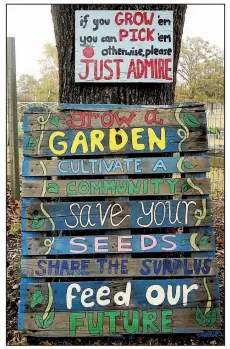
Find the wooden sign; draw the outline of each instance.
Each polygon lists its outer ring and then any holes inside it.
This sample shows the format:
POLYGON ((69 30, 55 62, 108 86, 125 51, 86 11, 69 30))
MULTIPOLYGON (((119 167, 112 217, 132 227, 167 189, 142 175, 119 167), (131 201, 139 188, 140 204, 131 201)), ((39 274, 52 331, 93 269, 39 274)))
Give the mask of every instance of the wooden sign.
POLYGON ((121 129, 104 129, 77 131, 73 130, 61 131, 35 131, 25 133, 23 141, 23 151, 25 156, 72 156, 116 154, 152 153, 173 152, 183 151, 186 152, 207 150, 207 138, 202 129, 198 128, 191 132, 189 128, 186 137, 180 137, 180 126, 171 128, 172 127, 148 127, 121 129))
POLYGON ((59 312, 53 316, 54 313, 51 314, 47 321, 43 320, 43 313, 24 313, 22 321, 24 330, 28 336, 41 337, 96 337, 116 336, 135 334, 163 334, 167 335, 175 333, 206 333, 211 330, 214 331, 219 330, 221 325, 219 313, 215 316, 215 310, 211 309, 207 312, 211 315, 205 316, 205 320, 200 320, 204 315, 206 308, 202 307, 197 312, 196 308, 168 309, 161 309, 146 311, 140 309, 136 310, 122 310, 98 312, 84 311, 86 312, 59 312), (210 316, 212 320, 209 320, 210 316))
POLYGON ((91 11, 86 10, 82 11, 75 11, 75 43, 75 82, 151 82, 168 83, 173 81, 173 11, 91 11))
POLYGON ((209 171, 209 158, 206 156, 184 156, 182 157, 157 157, 119 158, 115 157, 111 158, 73 159, 66 158, 61 160, 44 160, 46 159, 39 160, 26 157, 23 159, 22 174, 24 177, 33 176, 33 177, 40 176, 85 176, 117 175, 134 174, 158 174, 181 173, 200 173, 209 171))
POLYGON ((66 130, 70 129, 77 130, 85 129, 120 128, 151 126, 163 125, 172 127, 177 126, 179 121, 186 126, 193 126, 195 127, 206 126, 206 116, 204 108, 200 105, 195 105, 192 103, 179 107, 177 105, 151 106, 144 106, 110 105, 108 110, 108 105, 87 105, 81 104, 77 105, 61 104, 61 110, 57 113, 25 113, 23 123, 25 131, 37 131, 41 130, 41 125, 43 130, 66 130))
POLYGON ((56 237, 30 237, 22 240, 22 255, 62 255, 60 254, 69 255, 109 253, 117 253, 121 254, 128 253, 137 253, 174 252, 209 251, 213 251, 215 247, 215 238, 213 234, 206 233, 176 234, 170 234, 117 235, 74 236, 56 237))
POLYGON ((76 230, 114 229, 143 228, 171 227, 196 226, 210 226, 213 222, 211 207, 209 201, 204 199, 198 200, 161 200, 153 201, 149 200, 141 201, 113 201, 91 202, 66 202, 36 203, 25 201, 22 206, 22 230, 29 231, 76 230))
POLYGON ((22 193, 23 197, 82 197, 82 195, 89 197, 96 196, 94 197, 105 196, 138 196, 175 195, 183 193, 184 195, 207 194, 210 192, 210 179, 189 179, 169 178, 165 179, 157 178, 146 178, 144 179, 110 179, 106 180, 102 179, 88 180, 45 180, 33 181, 26 180, 23 182, 22 193), (201 189, 199 192, 197 188, 201 189))
POLYGON ((78 105, 71 111, 66 109, 58 114, 43 114, 35 113, 30 121, 30 114, 26 114, 24 122, 24 127, 26 131, 23 143, 24 155, 39 156, 60 156, 118 154, 158 153, 184 151, 202 151, 207 149, 207 135, 204 131, 206 128, 206 120, 203 107, 199 105, 190 104, 184 105, 139 107, 123 106, 121 110, 116 106, 111 106, 110 110, 105 110, 105 106, 86 108, 85 111, 78 108, 85 108, 78 105))
POLYGON ((90 310, 95 311, 107 310, 109 304, 112 310, 122 309, 124 305, 127 310, 141 308, 145 310, 157 308, 160 306, 166 308, 177 308, 196 307, 197 303, 201 302, 204 307, 207 303, 208 297, 206 285, 210 294, 212 301, 212 306, 218 306, 219 296, 219 289, 217 279, 214 277, 207 278, 199 277, 195 278, 176 279, 134 280, 116 280, 98 281, 62 282, 38 283, 25 282, 22 289, 25 294, 25 298, 22 307, 23 312, 28 313, 33 313, 36 308, 41 312, 46 311, 46 302, 45 295, 49 294, 49 287, 51 287, 53 296, 52 306, 55 310, 55 313, 62 312, 90 310), (41 300, 37 299, 40 294, 41 300))
POLYGON ((23 323, 25 329, 40 336, 45 329, 48 336, 93 336, 98 336, 140 333, 175 333, 181 330, 201 332, 209 330, 211 326, 218 329, 220 325, 219 306, 219 291, 217 278, 201 278, 165 280, 96 281, 90 282, 64 282, 36 283, 24 282, 21 288, 24 298, 19 316, 19 322, 23 323), (183 317, 183 322, 179 320, 183 317))
MULTIPOLYGON (((211 181, 205 176, 210 167, 207 151, 207 123, 204 105, 195 102, 168 106, 83 105, 61 104, 58 113, 50 113, 40 108, 30 108, 24 115, 23 165, 22 204, 22 239, 21 282, 18 324, 24 336, 51 337, 119 336, 141 334, 199 333, 212 336, 221 328, 219 284, 217 278, 217 261, 215 257, 215 235, 212 231, 213 220, 212 205, 209 197, 211 181)), ((86 42, 95 35, 97 39, 94 50, 94 57, 87 59, 88 70, 75 71, 90 80, 94 73, 103 80, 110 64, 104 66, 100 56, 100 45, 107 43, 102 49, 118 44, 101 41, 107 26, 111 29, 111 23, 103 24, 101 19, 112 19, 108 12, 100 11, 100 17, 93 18, 90 11, 84 11, 84 16, 79 19, 81 43, 86 42), (92 24, 99 29, 85 35, 92 24)), ((128 31, 128 36, 122 40, 126 50, 130 49, 127 41, 134 26, 123 23, 119 29, 128 31)), ((136 13, 136 19, 150 16, 152 12, 123 11, 124 15, 136 13)), ((163 29, 168 26, 162 13, 157 18, 154 11, 154 18, 163 29)), ((76 48, 80 61, 84 50, 78 41, 76 48)), ((118 80, 124 80, 129 68, 126 64, 118 80)), ((114 81, 117 67, 111 62, 111 74, 115 74, 109 81, 114 81)), ((141 64, 136 57, 132 62, 136 67, 141 64)), ((151 61, 150 56, 140 61, 151 61)), ((134 73, 133 81, 137 80, 134 73)))
POLYGON ((22 259, 21 272, 23 277, 37 278, 42 277, 90 277, 91 274, 95 277, 139 277, 162 276, 166 277, 179 276, 214 276, 217 272, 217 263, 215 258, 173 258, 169 259, 165 258, 145 258, 141 259, 135 258, 111 258, 77 259, 22 259))

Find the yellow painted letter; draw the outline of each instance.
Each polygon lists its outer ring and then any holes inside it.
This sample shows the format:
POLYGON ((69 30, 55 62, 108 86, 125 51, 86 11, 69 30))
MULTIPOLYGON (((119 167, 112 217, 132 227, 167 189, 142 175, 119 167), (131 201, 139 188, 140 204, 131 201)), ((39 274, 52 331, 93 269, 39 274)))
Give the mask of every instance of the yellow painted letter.
POLYGON ((104 137, 104 132, 100 130, 94 130, 90 132, 91 146, 91 152, 95 152, 96 147, 96 145, 101 152, 105 151, 104 150, 104 147, 102 143, 101 142, 104 137))
POLYGON ((68 145, 65 141, 61 141, 57 142, 57 145, 62 146, 62 149, 60 150, 54 148, 54 139, 57 137, 65 137, 65 133, 60 131, 56 131, 51 134, 49 138, 49 147, 53 154, 58 155, 62 155, 66 152, 68 145))
POLYGON ((154 146, 155 144, 162 150, 164 150, 166 147, 165 129, 163 126, 161 129, 161 138, 159 138, 157 137, 155 132, 152 128, 148 128, 149 147, 149 150, 152 151, 154 150, 154 146))
POLYGON ((143 132, 144 130, 144 128, 133 128, 131 132, 132 132, 132 145, 134 150, 143 150, 145 149, 145 145, 143 144, 138 144, 137 140, 143 136, 137 134, 140 132, 143 132))
POLYGON ((71 154, 75 154, 78 147, 80 144, 82 147, 82 153, 86 153, 88 152, 88 148, 87 141, 86 137, 83 131, 78 131, 76 135, 72 144, 71 150, 71 154))
POLYGON ((123 129, 118 130, 118 131, 115 129, 110 129, 109 146, 110 150, 112 151, 116 151, 120 150, 124 148, 128 141, 128 137, 126 133, 123 129))

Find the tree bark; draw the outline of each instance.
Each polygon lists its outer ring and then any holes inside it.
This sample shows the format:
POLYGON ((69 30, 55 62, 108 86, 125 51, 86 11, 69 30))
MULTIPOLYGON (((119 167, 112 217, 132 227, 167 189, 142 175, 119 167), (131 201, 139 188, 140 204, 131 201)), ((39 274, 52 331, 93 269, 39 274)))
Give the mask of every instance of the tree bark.
POLYGON ((153 104, 157 105, 162 104, 172 104, 174 100, 176 77, 178 63, 186 9, 188 5, 117 5, 113 4, 99 5, 84 5, 78 4, 76 5, 52 5, 51 10, 54 26, 59 63, 59 99, 61 103, 94 104, 102 103, 107 104, 143 104, 148 105, 153 104), (174 47, 174 71, 172 83, 79 83, 75 83, 75 10, 144 10, 148 11, 165 10, 174 10, 173 49, 174 47))

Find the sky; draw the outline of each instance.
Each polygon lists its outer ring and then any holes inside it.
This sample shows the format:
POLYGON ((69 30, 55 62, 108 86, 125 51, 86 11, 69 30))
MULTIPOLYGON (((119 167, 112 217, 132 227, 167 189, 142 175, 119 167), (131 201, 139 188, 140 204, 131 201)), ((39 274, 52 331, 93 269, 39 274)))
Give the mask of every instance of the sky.
MULTIPOLYGON (((38 60, 42 57, 43 45, 48 42, 55 45, 55 39, 50 5, 7 5, 7 37, 15 37, 16 45, 16 60, 17 78, 22 74, 29 74, 33 75, 39 79, 40 75, 38 60)), ((222 49, 224 49, 224 5, 188 5, 183 33, 183 38, 190 35, 190 37, 199 36, 222 49)))

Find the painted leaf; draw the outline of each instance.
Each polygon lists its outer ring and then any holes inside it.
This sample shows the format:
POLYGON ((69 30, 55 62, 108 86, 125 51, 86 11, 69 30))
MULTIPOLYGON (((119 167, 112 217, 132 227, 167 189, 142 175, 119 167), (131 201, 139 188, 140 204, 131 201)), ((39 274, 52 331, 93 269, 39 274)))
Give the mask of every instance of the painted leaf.
POLYGON ((42 303, 44 299, 45 298, 43 292, 42 294, 41 290, 37 290, 33 293, 31 301, 31 307, 32 309, 37 305, 42 303))
POLYGON ((57 129, 59 125, 59 118, 56 114, 55 116, 49 119, 50 123, 54 125, 57 129))
POLYGON ((49 313, 47 317, 44 321, 43 327, 44 329, 47 328, 53 323, 55 315, 54 308, 53 308, 50 313, 49 313))
POLYGON ((29 150, 31 150, 36 147, 37 144, 40 137, 41 136, 30 136, 28 142, 26 149, 29 150))
POLYGON ((192 169, 196 167, 198 165, 193 165, 190 163, 186 161, 183 162, 184 167, 188 169, 192 169))
POLYGON ((35 322, 36 324, 39 328, 43 328, 43 320, 41 315, 37 314, 35 314, 35 322))
POLYGON ((193 128, 199 127, 200 125, 200 124, 197 119, 193 114, 185 114, 183 115, 183 119, 185 123, 185 124, 193 128))
POLYGON ((51 193, 58 193, 59 191, 59 187, 57 183, 52 183, 48 184, 48 192, 51 193))
POLYGON ((45 220, 43 217, 38 215, 39 216, 37 216, 33 219, 33 223, 32 223, 31 227, 36 229, 37 227, 37 229, 41 228, 44 224, 45 220))
POLYGON ((206 326, 205 315, 201 310, 199 306, 197 306, 196 311, 196 319, 197 323, 201 325, 202 326, 206 326))
POLYGON ((187 191, 188 190, 188 186, 187 182, 186 182, 182 184, 181 189, 183 193, 187 191))
POLYGON ((207 245, 209 237, 207 236, 203 236, 200 240, 200 245, 203 246, 207 245))
POLYGON ((211 326, 213 326, 216 322, 217 318, 217 314, 216 307, 214 308, 209 310, 206 314, 206 325, 210 327, 211 326))

